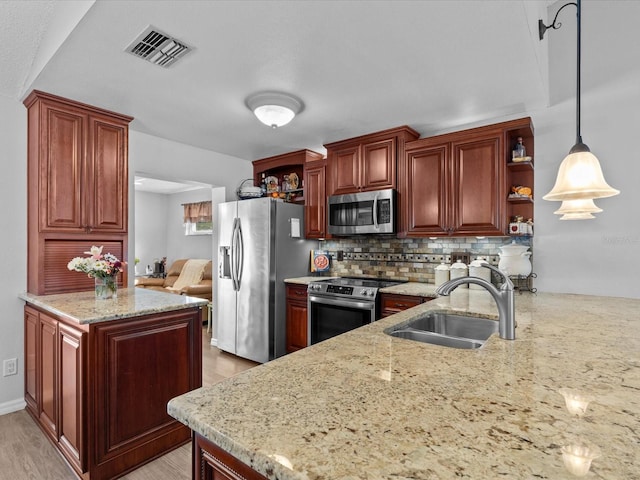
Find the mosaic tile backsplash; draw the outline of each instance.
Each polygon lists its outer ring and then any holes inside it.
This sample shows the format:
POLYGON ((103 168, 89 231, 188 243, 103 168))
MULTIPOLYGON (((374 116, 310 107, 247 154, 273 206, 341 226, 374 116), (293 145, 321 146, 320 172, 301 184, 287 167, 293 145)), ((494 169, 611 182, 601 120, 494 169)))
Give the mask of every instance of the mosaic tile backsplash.
POLYGON ((329 252, 331 259, 331 266, 328 276, 360 276, 377 277, 429 283, 434 283, 434 268, 442 262, 452 263, 452 253, 455 258, 459 253, 468 254, 471 262, 481 256, 497 267, 499 260, 499 247, 511 243, 512 239, 518 243, 531 247, 531 237, 466 237, 405 239, 369 236, 360 236, 320 241, 320 248, 329 252))

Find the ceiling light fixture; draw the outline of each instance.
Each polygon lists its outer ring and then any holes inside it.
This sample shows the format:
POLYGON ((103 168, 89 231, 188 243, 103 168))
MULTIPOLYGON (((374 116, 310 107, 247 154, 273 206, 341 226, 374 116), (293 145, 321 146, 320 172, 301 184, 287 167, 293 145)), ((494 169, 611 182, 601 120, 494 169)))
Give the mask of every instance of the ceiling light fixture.
POLYGON ((262 123, 273 128, 281 127, 289 123, 297 114, 301 112, 304 106, 301 100, 291 95, 278 92, 262 92, 251 95, 247 98, 245 103, 248 107, 262 123))
POLYGON ((587 145, 583 143, 580 130, 581 84, 581 0, 577 0, 577 3, 572 2, 564 5, 559 9, 551 25, 545 25, 541 19, 538 23, 540 40, 542 40, 547 29, 551 28, 556 29, 561 27, 561 23, 555 23, 561 10, 570 5, 575 5, 577 9, 577 44, 576 119, 576 142, 560 165, 555 185, 551 191, 542 198, 551 201, 563 201, 563 205, 555 214, 563 210, 564 216, 560 219, 577 219, 596 218, 590 214, 601 210, 593 204, 591 211, 578 211, 581 207, 577 207, 573 204, 565 205, 565 201, 584 200, 590 200, 618 195, 619 191, 609 186, 605 180, 598 160, 590 151, 587 145))

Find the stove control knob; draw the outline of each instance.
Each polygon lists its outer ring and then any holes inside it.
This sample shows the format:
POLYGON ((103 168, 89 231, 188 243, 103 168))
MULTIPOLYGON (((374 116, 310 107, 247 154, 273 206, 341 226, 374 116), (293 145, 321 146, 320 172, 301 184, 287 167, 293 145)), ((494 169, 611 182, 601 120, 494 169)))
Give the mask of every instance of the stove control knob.
POLYGON ((372 290, 371 289, 368 293, 370 297, 374 297, 375 296, 375 292, 372 290))

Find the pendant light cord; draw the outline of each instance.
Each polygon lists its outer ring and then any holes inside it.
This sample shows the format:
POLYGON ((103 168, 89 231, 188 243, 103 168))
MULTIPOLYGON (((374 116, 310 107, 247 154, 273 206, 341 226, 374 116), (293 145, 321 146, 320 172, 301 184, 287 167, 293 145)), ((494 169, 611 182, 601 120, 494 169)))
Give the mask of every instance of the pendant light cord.
POLYGON ((577 0, 577 70, 576 74, 577 78, 576 85, 577 90, 576 103, 576 144, 582 144, 581 131, 580 125, 581 119, 581 0, 577 0))

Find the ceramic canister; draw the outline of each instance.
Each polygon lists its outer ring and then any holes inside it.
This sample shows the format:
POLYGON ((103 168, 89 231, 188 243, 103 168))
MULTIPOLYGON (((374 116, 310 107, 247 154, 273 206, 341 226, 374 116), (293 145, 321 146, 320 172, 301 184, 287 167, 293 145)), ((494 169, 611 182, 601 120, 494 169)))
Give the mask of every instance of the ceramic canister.
MULTIPOLYGON (((453 279, 467 276, 468 272, 467 265, 462 262, 461 260, 457 260, 457 262, 451 265, 450 270, 450 278, 453 279)), ((457 288, 468 288, 468 284, 464 283, 457 288)))
POLYGON ((514 241, 510 244, 500 247, 500 260, 498 266, 498 268, 510 276, 518 276, 516 275, 526 276, 530 274, 532 270, 531 262, 529 258, 532 252, 528 251, 529 247, 524 245, 519 245, 514 241))
POLYGON ((450 279, 450 270, 448 265, 443 262, 434 269, 435 275, 435 286, 437 287, 441 285, 450 279))
MULTIPOLYGON (((479 257, 470 263, 469 268, 469 276, 479 277, 491 283, 491 271, 487 268, 483 267, 482 264, 485 260, 481 257, 479 257)), ((484 288, 479 285, 475 284, 469 284, 469 288, 474 289, 481 290, 484 288)))

